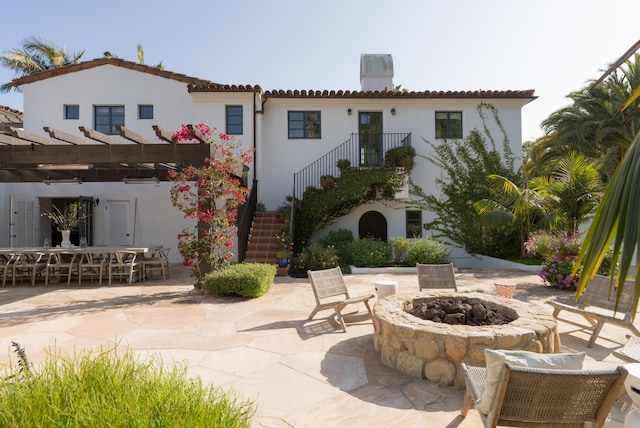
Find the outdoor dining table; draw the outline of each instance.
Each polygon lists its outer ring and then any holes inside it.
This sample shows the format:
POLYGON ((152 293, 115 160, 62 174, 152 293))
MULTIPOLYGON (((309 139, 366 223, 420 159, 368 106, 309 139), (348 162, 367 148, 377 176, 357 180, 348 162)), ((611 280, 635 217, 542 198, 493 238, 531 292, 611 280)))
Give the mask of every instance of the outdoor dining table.
MULTIPOLYGON (((37 259, 48 259, 51 254, 60 253, 79 255, 86 254, 100 255, 108 261, 119 252, 123 251, 134 252, 141 256, 163 249, 162 245, 150 245, 148 246, 95 246, 79 247, 75 246, 69 247, 0 247, 0 263, 7 264, 3 272, 3 287, 6 280, 8 268, 14 259, 21 258, 25 255, 30 255, 34 254, 43 255, 37 259)), ((32 280, 32 286, 35 279, 35 274, 32 280)), ((140 277, 142 281, 142 274, 140 277)))

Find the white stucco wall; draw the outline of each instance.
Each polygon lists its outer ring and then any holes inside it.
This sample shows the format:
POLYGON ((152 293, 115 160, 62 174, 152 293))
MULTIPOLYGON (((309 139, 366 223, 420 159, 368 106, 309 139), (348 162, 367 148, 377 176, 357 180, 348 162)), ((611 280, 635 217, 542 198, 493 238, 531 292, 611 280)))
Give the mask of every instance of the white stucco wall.
MULTIPOLYGON (((383 112, 383 133, 412 133, 412 145, 418 154, 411 178, 429 193, 439 193, 434 181, 441 174, 425 157, 433 155, 432 150, 422 139, 438 144, 443 141, 435 139, 435 111, 463 111, 463 136, 475 128, 482 130, 482 123, 477 111, 478 104, 484 101, 496 107, 515 156, 521 158, 521 110, 527 99, 422 98, 399 97, 359 98, 268 97, 263 112, 254 115, 254 107, 261 110, 261 102, 254 103, 254 92, 209 92, 188 94, 186 83, 111 65, 104 65, 39 81, 21 86, 24 96, 24 126, 26 130, 45 136, 43 127, 47 126, 80 136, 79 126, 93 128, 93 106, 98 105, 125 105, 125 127, 153 141, 158 140, 151 126, 156 124, 167 130, 176 130, 184 123, 204 123, 225 132, 225 105, 243 105, 243 135, 235 136, 247 151, 255 147, 256 177, 259 182, 258 201, 264 203, 268 210, 276 210, 293 191, 293 174, 349 139, 351 134, 358 132, 358 112, 383 112), (321 139, 288 139, 288 111, 321 111, 321 139), (140 121, 137 117, 139 104, 154 105, 154 119, 140 121), (64 120, 64 104, 80 105, 79 120, 64 120)), ((8 200, 11 195, 50 196, 92 196, 101 200, 95 215, 96 243, 105 241, 102 202, 110 199, 137 200, 136 243, 172 245, 171 260, 180 260, 175 244, 184 220, 168 199, 168 182, 157 186, 127 185, 120 183, 85 183, 80 186, 46 186, 40 183, 0 185, 0 197, 3 203, 0 221, 8 223, 8 200)), ((402 204, 389 205, 375 203, 359 208, 319 234, 343 226, 357 233, 358 218, 371 208, 381 212, 388 221, 388 237, 405 236, 405 210, 402 204)), ((502 137, 489 112, 485 111, 487 123, 500 150, 502 137)), ((0 229, 0 245, 8 244, 8 232, 0 229)), ((432 214, 423 211, 422 222, 432 220, 432 214)), ((253 168, 248 181, 253 180, 253 168)))
MULTIPOLYGON (((358 99, 294 98, 270 98, 265 106, 264 123, 262 137, 258 146, 258 159, 259 199, 270 210, 276 209, 293 192, 292 183, 294 174, 349 139, 351 133, 358 133, 358 112, 383 112, 383 133, 412 133, 412 145, 417 151, 412 177, 427 193, 439 194, 434 181, 440 177, 440 172, 426 157, 433 156, 433 150, 425 139, 437 145, 444 141, 435 139, 435 111, 463 111, 463 134, 466 138, 474 128, 484 132, 482 122, 476 108, 481 101, 486 101, 498 108, 500 120, 509 137, 510 147, 517 159, 521 159, 521 110, 524 100, 432 99, 358 99), (321 139, 288 139, 288 128, 287 111, 321 111, 321 139), (396 115, 391 114, 391 108, 395 108, 396 115), (351 107, 352 115, 346 114, 351 107)), ((405 236, 405 210, 402 204, 396 204, 393 209, 379 203, 372 206, 386 217, 389 226, 388 237, 405 236)), ((360 207, 351 214, 342 218, 328 229, 319 232, 319 237, 338 227, 349 228, 357 236, 358 218, 372 207, 360 207)), ((503 137, 490 112, 485 110, 486 124, 496 142, 497 149, 502 152, 503 137)), ((422 212, 423 223, 433 219, 432 213, 422 212)))
MULTIPOLYGON (((9 246, 10 196, 23 199, 30 198, 37 202, 42 198, 77 198, 81 196, 88 196, 100 201, 94 206, 93 219, 93 245, 110 245, 108 233, 108 215, 107 210, 110 202, 126 203, 127 217, 127 232, 130 236, 129 246, 161 245, 171 247, 170 258, 172 262, 182 261, 177 249, 177 238, 182 228, 191 225, 176 208, 171 205, 169 194, 170 183, 163 182, 156 185, 148 184, 129 185, 122 183, 84 183, 80 185, 66 185, 50 186, 40 183, 8 183, 3 186, 2 199, 2 209, 0 213, 0 224, 4 225, 0 233, 0 246, 9 246)), ((38 242, 41 246, 48 230, 37 230, 38 242)))

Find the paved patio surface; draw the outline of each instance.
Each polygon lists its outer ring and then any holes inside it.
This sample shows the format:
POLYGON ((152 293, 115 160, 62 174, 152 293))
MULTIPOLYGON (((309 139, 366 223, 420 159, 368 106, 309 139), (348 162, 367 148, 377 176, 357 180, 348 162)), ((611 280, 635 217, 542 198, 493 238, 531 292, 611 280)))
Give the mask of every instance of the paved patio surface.
MULTIPOLYGON (((70 287, 21 284, 0 289, 0 366, 16 360, 9 347, 13 340, 26 347, 28 355, 33 362, 44 361, 47 347, 71 354, 83 348, 97 349, 119 343, 119 349, 129 347, 142 359, 158 353, 165 364, 175 362, 187 364, 187 373, 225 389, 233 388, 244 397, 254 399, 258 407, 252 426, 257 427, 483 427, 478 414, 473 409, 464 420, 460 414, 464 390, 453 387, 445 387, 404 375, 381 364, 372 344, 373 326, 361 304, 348 307, 347 311, 359 311, 346 317, 348 332, 343 334, 329 311, 320 312, 312 322, 306 319, 314 306, 313 294, 306 279, 277 277, 269 293, 257 299, 217 298, 196 292, 182 266, 172 266, 171 279, 150 281, 132 286, 121 284, 97 287, 97 283, 70 287)), ((611 354, 625 343, 629 331, 607 324, 592 349, 586 347, 590 333, 581 317, 563 312, 559 327, 563 352, 587 351, 586 367, 616 366, 624 363, 611 354)), ((535 274, 519 271, 458 271, 457 280, 461 291, 478 291, 495 294, 494 280, 509 280, 518 283, 514 299, 542 303, 554 297, 571 300, 571 293, 543 287, 535 274)), ((398 281, 400 294, 417 292, 417 278, 410 274, 368 274, 344 276, 352 294, 373 293, 375 281, 383 279, 398 281)), ((605 427, 621 427, 628 405, 621 399, 605 427)))

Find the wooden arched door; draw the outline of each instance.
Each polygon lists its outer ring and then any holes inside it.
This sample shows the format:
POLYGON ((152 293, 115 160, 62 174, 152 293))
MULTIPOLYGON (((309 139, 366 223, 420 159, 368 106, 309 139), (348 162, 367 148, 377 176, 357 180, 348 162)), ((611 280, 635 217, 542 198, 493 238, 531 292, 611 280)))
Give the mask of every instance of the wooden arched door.
POLYGON ((387 239, 387 222, 385 217, 380 213, 376 211, 368 211, 362 215, 359 221, 359 238, 376 238, 386 242, 387 239))

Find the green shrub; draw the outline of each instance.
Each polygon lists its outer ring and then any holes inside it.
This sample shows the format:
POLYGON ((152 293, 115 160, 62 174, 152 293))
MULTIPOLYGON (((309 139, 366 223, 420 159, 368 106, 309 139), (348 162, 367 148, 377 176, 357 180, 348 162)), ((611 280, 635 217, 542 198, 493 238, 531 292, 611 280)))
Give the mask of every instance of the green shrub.
POLYGON ((354 240, 349 247, 349 258, 353 265, 361 267, 373 267, 388 266, 390 261, 391 253, 390 247, 383 241, 373 238, 359 238, 361 239, 354 240))
POLYGON ((36 368, 30 367, 23 349, 14 341, 13 345, 19 357, 18 366, 6 368, 7 375, 0 384, 0 426, 49 427, 185 427, 249 427, 256 408, 252 402, 242 400, 237 394, 203 386, 200 378, 186 379, 186 367, 174 366, 169 369, 163 367, 160 359, 154 358, 147 362, 138 362, 130 350, 120 354, 115 347, 107 350, 101 349, 95 354, 86 350, 72 356, 63 356, 56 352, 48 352, 45 364, 36 368))
POLYGON ((353 242, 354 238, 353 232, 347 229, 341 228, 334 231, 329 232, 326 237, 319 240, 320 245, 324 247, 333 247, 335 250, 340 260, 339 263, 341 266, 350 264, 349 255, 349 245, 353 242))
POLYGON ((326 247, 318 243, 312 243, 303 250, 294 260, 292 266, 292 270, 297 273, 306 274, 306 270, 319 270, 331 268, 339 266, 339 258, 336 249, 331 246, 326 247))
POLYGON ((410 241, 409 243, 408 254, 406 259, 406 263, 413 266, 417 263, 428 264, 439 264, 447 262, 450 252, 442 242, 432 238, 423 238, 410 241))
POLYGON ((233 265, 221 270, 207 274, 204 279, 203 289, 211 292, 216 295, 223 296, 239 296, 252 298, 261 296, 268 292, 275 277, 276 273, 276 266, 267 264, 257 263, 242 263, 233 265))
POLYGON ((408 250, 409 246, 409 242, 406 238, 402 237, 398 237, 389 240, 390 245, 392 250, 393 264, 402 264, 405 260, 408 250))

